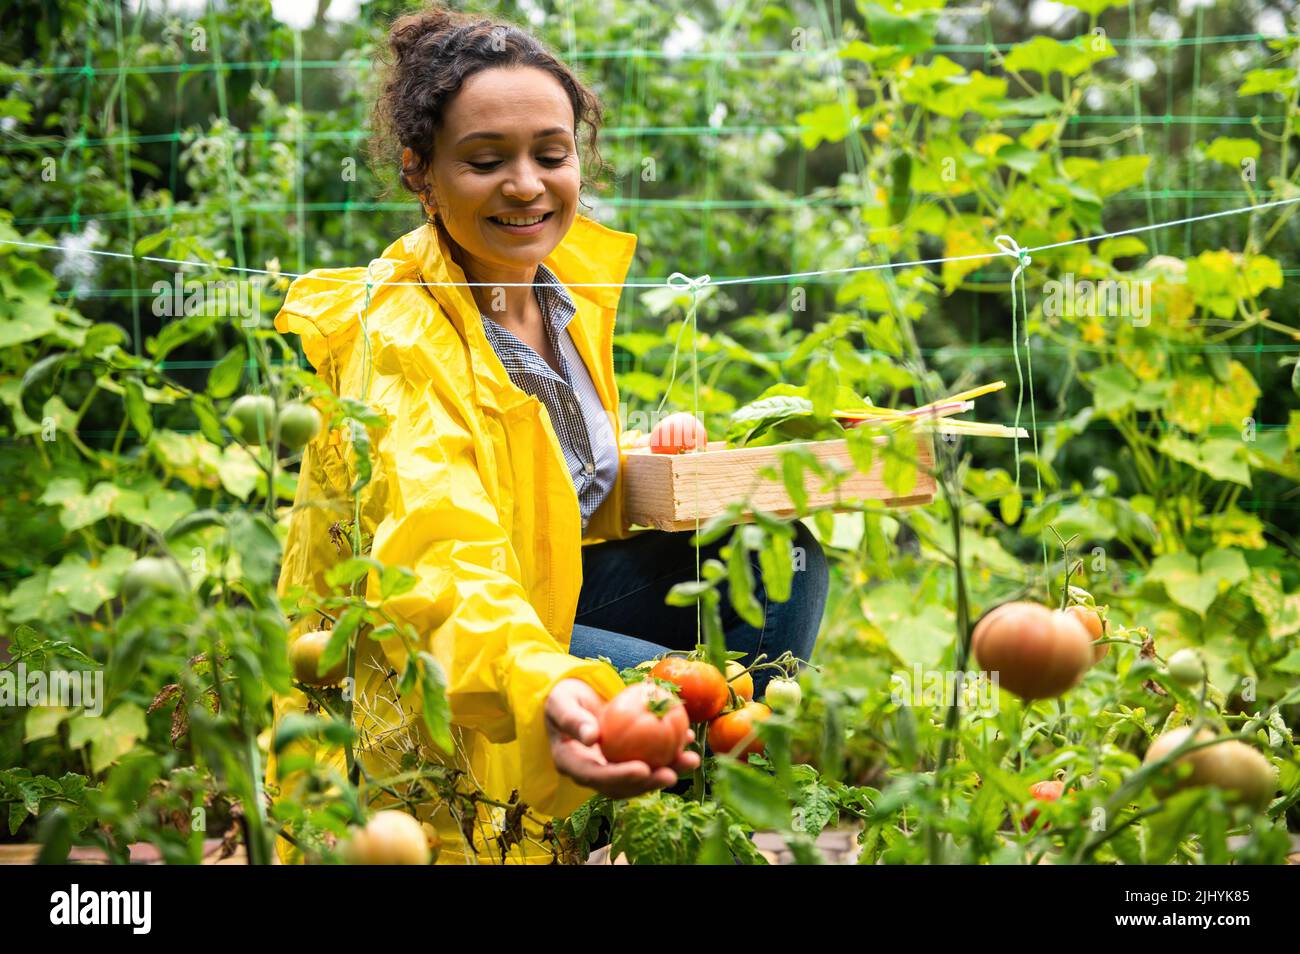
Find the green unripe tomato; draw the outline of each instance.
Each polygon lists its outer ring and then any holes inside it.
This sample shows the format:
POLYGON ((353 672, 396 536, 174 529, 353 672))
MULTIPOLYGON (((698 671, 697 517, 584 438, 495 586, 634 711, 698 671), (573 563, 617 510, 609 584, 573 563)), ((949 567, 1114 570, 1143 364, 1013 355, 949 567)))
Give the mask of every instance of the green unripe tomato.
POLYGON ((1188 686, 1199 686, 1205 679, 1205 668, 1200 656, 1194 649, 1185 648, 1175 652, 1168 660, 1167 667, 1170 675, 1178 682, 1188 686))
POLYGON ((228 412, 226 421, 231 430, 246 443, 257 445, 261 443, 263 433, 269 440, 271 436, 275 411, 275 401, 268 395, 243 395, 232 404, 228 412), (259 432, 259 417, 261 422, 259 432))
POLYGON ((320 432, 322 425, 321 417, 314 407, 302 403, 294 402, 285 406, 281 412, 279 423, 280 443, 291 450, 298 450, 303 447, 320 432))
POLYGON ((121 591, 127 601, 133 601, 147 594, 183 593, 189 590, 189 582, 182 570, 172 560, 154 557, 145 557, 138 560, 127 569, 122 578, 121 591))
POLYGON ((802 696, 801 688, 798 682, 792 679, 774 678, 767 685, 764 699, 768 706, 775 711, 788 712, 794 712, 798 710, 801 704, 802 696))

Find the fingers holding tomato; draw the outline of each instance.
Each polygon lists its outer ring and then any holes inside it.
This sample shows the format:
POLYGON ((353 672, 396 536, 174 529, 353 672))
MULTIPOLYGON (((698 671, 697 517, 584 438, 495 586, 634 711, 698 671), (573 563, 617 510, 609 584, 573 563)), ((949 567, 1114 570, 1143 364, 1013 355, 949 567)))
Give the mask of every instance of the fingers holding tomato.
POLYGON ((604 707, 600 716, 600 747, 605 757, 612 762, 642 761, 654 769, 668 766, 676 762, 687 743, 690 731, 689 718, 685 704, 668 690, 648 680, 628 686, 604 707))

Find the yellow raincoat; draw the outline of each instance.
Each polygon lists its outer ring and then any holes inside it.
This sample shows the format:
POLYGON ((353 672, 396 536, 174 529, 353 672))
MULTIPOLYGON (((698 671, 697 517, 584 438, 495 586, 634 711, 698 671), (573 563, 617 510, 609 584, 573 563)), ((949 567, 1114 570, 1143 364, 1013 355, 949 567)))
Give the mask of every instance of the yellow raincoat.
MULTIPOLYGON (((594 793, 556 772, 542 713, 549 691, 561 678, 580 677, 608 699, 623 687, 611 666, 567 655, 582 578, 581 545, 630 535, 623 519, 623 471, 583 537, 577 495, 544 404, 514 385, 486 338, 481 317, 441 228, 425 225, 399 238, 369 267, 316 270, 294 281, 274 325, 279 332, 298 334, 309 363, 339 396, 363 399, 389 417, 387 429, 372 429, 373 477, 361 496, 363 534, 373 535, 371 555, 383 564, 407 566, 418 575, 416 588, 385 603, 390 615, 413 624, 446 673, 456 753, 446 757, 427 739, 416 699, 398 697, 395 687, 407 656, 400 639, 359 639, 354 723, 360 737, 357 756, 371 779, 395 776, 410 764, 408 756, 454 764, 488 797, 505 803, 514 790, 539 820, 568 814, 594 793)), ((320 435, 305 448, 279 585, 282 598, 297 584, 325 593, 324 573, 351 552, 331 540, 353 516, 348 490, 356 478, 348 435, 340 429, 320 435)), ((624 282, 637 236, 613 231, 579 214, 565 239, 544 262, 565 284, 624 282)), ((608 414, 618 414, 611 339, 621 287, 572 287, 577 313, 569 328, 608 414)), ((443 844, 438 863, 502 862, 495 840, 504 812, 480 803, 477 821, 468 825, 431 794, 421 801, 420 818, 432 822, 443 844), (474 851, 469 850, 464 827, 475 828, 474 851)), ((542 829, 525 821, 525 842, 512 848, 505 863, 549 863, 553 853, 537 841, 542 829)), ((282 769, 273 757, 267 776, 281 797, 304 797, 303 773, 282 769)), ((276 700, 276 718, 306 708, 303 693, 276 700)), ((322 748, 320 758, 343 770, 342 750, 322 748)), ((366 592, 372 606, 379 601, 378 577, 372 572, 366 592)), ((315 742, 290 746, 284 757, 313 753, 315 742)), ((292 635, 319 628, 319 617, 299 621, 292 635)), ((285 862, 299 857, 282 838, 278 849, 285 862)))

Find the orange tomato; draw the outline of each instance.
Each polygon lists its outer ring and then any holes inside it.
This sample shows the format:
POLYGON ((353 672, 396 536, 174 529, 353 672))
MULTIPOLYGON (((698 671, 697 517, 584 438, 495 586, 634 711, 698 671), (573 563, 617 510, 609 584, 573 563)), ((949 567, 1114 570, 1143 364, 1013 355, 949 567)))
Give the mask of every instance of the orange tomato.
POLYGON ((715 754, 732 754, 744 760, 749 754, 762 754, 765 743, 758 737, 755 727, 756 722, 765 720, 771 716, 771 709, 764 703, 746 702, 741 708, 720 715, 709 724, 708 743, 715 754))
POLYGON ((1102 639, 1105 634, 1105 626, 1099 614, 1094 610, 1079 604, 1075 604, 1066 608, 1064 612, 1079 621, 1089 633, 1094 642, 1092 649, 1094 665, 1107 655, 1110 648, 1108 644, 1097 645, 1096 641, 1102 639))

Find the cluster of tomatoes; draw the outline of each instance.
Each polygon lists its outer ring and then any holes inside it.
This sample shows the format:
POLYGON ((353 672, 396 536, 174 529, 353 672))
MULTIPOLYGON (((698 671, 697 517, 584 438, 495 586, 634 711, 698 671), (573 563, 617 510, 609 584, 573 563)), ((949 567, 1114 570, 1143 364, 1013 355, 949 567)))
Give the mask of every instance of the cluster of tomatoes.
POLYGON ((600 743, 604 756, 612 762, 640 760, 655 768, 673 764, 687 743, 690 724, 708 723, 707 741, 712 751, 742 758, 763 752, 763 743, 754 726, 772 715, 773 708, 795 710, 802 700, 798 682, 787 678, 771 679, 766 696, 767 703, 754 701, 753 675, 733 659, 728 662, 726 675, 708 661, 681 656, 668 656, 650 665, 649 679, 630 685, 604 707, 600 719, 600 743), (656 680, 672 684, 677 691, 668 690, 656 680))
MULTIPOLYGON (((972 633, 972 651, 982 670, 998 673, 999 685, 1026 700, 1058 697, 1078 683, 1089 668, 1106 656, 1110 645, 1100 641, 1105 634, 1105 622, 1093 608, 1079 604, 1057 611, 1032 602, 1013 602, 997 607, 980 620, 972 633)), ((1214 741, 1213 733, 1201 729, 1193 742, 1204 746, 1181 753, 1169 775, 1157 781, 1157 790, 1166 793, 1191 786, 1211 786, 1221 790, 1230 803, 1244 803, 1259 808, 1266 806, 1277 789, 1278 777, 1273 765, 1255 749, 1239 740, 1214 741)), ((1168 675, 1188 686, 1201 684, 1205 677, 1205 665, 1194 650, 1182 649, 1168 659, 1168 675)), ((1169 756, 1187 741, 1193 729, 1184 726, 1161 735, 1150 746, 1143 762, 1147 765, 1169 756)), ((1056 802, 1066 793, 1063 781, 1040 781, 1029 788, 1035 802, 1056 802)), ((1021 822, 1025 831, 1033 826, 1040 812, 1033 808, 1021 822)))
POLYGON ((321 415, 311 405, 299 402, 290 402, 280 409, 277 421, 275 400, 267 395, 243 395, 233 402, 227 413, 226 422, 232 431, 247 444, 259 445, 263 435, 270 437, 273 423, 278 424, 278 443, 292 452, 300 450, 322 430, 321 415))

